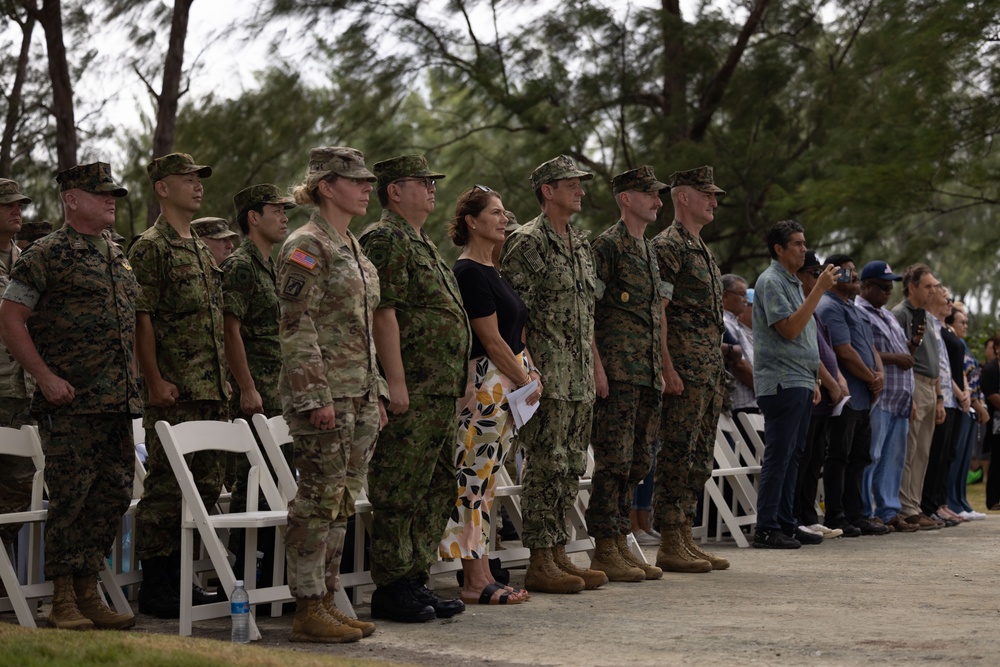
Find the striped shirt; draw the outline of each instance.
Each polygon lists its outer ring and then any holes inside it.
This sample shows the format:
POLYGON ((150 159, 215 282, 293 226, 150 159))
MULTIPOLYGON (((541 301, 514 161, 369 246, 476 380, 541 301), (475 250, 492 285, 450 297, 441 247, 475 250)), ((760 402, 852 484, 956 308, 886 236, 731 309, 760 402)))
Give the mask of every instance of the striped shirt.
MULTIPOLYGON (((871 325, 875 347, 881 353, 910 355, 906 334, 892 313, 884 308, 877 308, 859 295, 855 301, 856 306, 865 314, 871 325)), ((908 417, 911 413, 914 387, 913 369, 904 370, 895 364, 884 364, 885 373, 883 390, 879 397, 877 405, 883 411, 900 416, 908 417)))

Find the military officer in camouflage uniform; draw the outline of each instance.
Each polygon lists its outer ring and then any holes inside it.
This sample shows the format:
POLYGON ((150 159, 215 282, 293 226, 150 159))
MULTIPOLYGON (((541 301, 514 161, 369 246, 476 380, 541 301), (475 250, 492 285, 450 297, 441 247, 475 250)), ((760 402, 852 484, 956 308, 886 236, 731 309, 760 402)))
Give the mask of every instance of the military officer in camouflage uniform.
MULTIPOLYGON (((21 193, 17 182, 7 179, 0 179, 0 296, 9 284, 11 270, 20 255, 21 249, 13 240, 16 235, 20 235, 24 225, 21 215, 23 206, 31 203, 31 199, 21 193)), ((0 346, 0 426, 18 428, 25 424, 35 424, 29 413, 30 397, 30 375, 27 379, 21 366, 1 343, 0 346)), ((29 506, 34 465, 23 457, 0 456, 0 513, 11 513, 26 510, 29 506)), ((5 546, 11 545, 16 538, 20 524, 9 524, 0 528, 0 536, 5 546)))
POLYGON ((228 221, 224 218, 212 217, 205 217, 191 221, 191 227, 200 239, 208 246, 217 265, 221 267, 224 261, 234 253, 235 243, 239 240, 239 235, 230 229, 228 221))
POLYGON ((437 560, 437 549, 457 497, 452 459, 457 431, 456 400, 465 394, 472 333, 454 275, 423 228, 435 205, 436 180, 445 176, 430 170, 424 156, 407 154, 374 164, 378 183, 377 194, 383 209, 381 219, 362 232, 361 243, 380 276, 380 303, 375 315, 374 333, 378 359, 388 384, 390 418, 372 460, 368 491, 375 515, 371 554, 373 580, 378 587, 372 597, 372 616, 410 623, 452 616, 465 610, 459 599, 444 600, 425 587, 430 565, 437 560))
POLYGON ((673 173, 670 178, 670 193, 674 211, 674 222, 653 239, 662 282, 663 314, 662 349, 665 390, 660 431, 661 447, 657 455, 655 478, 655 511, 662 535, 656 564, 666 570, 682 572, 706 572, 730 567, 727 560, 707 553, 695 544, 691 536, 691 522, 695 514, 698 496, 711 474, 716 427, 720 415, 725 388, 721 340, 724 329, 721 276, 714 256, 700 236, 701 229, 713 220, 718 196, 725 193, 714 184, 712 167, 706 167, 673 173))
POLYGON ((16 244, 18 248, 22 250, 31 243, 45 236, 53 231, 52 225, 49 221, 41 220, 43 221, 22 222, 21 227, 16 236, 16 244))
POLYGON ((293 437, 299 480, 297 496, 290 502, 286 540, 289 586, 297 601, 290 641, 349 643, 374 632, 373 623, 358 621, 340 612, 334 604, 334 591, 339 590, 339 570, 349 517, 355 513, 355 503, 364 488, 367 466, 386 414, 381 398, 388 398, 387 387, 379 372, 372 333, 374 313, 379 302, 379 276, 348 227, 352 217, 365 215, 375 176, 365 167, 362 152, 346 147, 312 148, 305 182, 293 190, 296 203, 317 207, 308 223, 291 234, 281 249, 278 271, 278 295, 281 303, 280 342, 284 364, 279 380, 284 415, 293 437))
POLYGON ((525 340, 545 380, 545 392, 536 415, 520 430, 517 440, 525 453, 521 500, 523 515, 522 543, 532 551, 524 585, 531 591, 569 593, 600 586, 608 581, 603 572, 575 567, 564 551, 569 538, 565 514, 577 500, 580 476, 585 472, 591 428, 594 393, 593 339, 596 280, 593 256, 585 232, 569 225, 571 215, 580 211, 584 190, 580 184, 594 176, 578 169, 570 157, 563 155, 542 164, 529 177, 543 213, 520 227, 506 239, 501 255, 501 272, 530 310, 525 340))
POLYGON ((653 246, 644 236, 647 226, 655 221, 662 206, 659 193, 668 186, 657 180, 652 167, 647 165, 616 175, 611 182, 621 216, 619 221, 592 241, 599 297, 595 309, 595 376, 597 399, 594 410, 592 443, 595 459, 592 493, 586 516, 588 531, 597 541, 591 568, 605 572, 610 581, 637 581, 662 578, 662 569, 634 558, 626 542, 631 529, 630 511, 635 488, 647 475, 652 465, 653 447, 659 425, 662 390, 662 366, 660 342, 661 283, 653 246))
MULTIPOLYGON (((142 292, 137 304, 137 356, 144 380, 144 423, 149 467, 137 513, 137 555, 142 562, 143 581, 139 597, 139 611, 163 618, 179 617, 179 553, 181 493, 154 427, 160 419, 174 424, 197 420, 224 420, 228 418, 226 376, 224 356, 222 273, 207 247, 191 229, 191 220, 200 207, 203 190, 201 180, 211 175, 211 167, 195 164, 190 155, 175 153, 154 159, 146 168, 162 211, 155 223, 134 242, 129 255, 142 292)), ((195 453, 190 466, 206 507, 214 505, 221 491, 223 457, 217 450, 195 453)), ((195 588, 194 603, 217 602, 217 597, 195 588)))
POLYGON ((107 163, 92 163, 61 171, 58 177, 67 224, 26 249, 13 270, 0 309, 0 335, 9 350, 38 383, 30 410, 37 420, 44 451, 49 503, 45 532, 45 576, 54 583, 50 625, 62 629, 125 628, 135 624, 134 615, 111 612, 97 590, 97 575, 116 537, 122 515, 130 504, 134 470, 133 418, 142 411, 134 368, 135 302, 140 288, 122 251, 111 242, 109 229, 115 222, 115 200, 128 192, 114 181, 107 163))

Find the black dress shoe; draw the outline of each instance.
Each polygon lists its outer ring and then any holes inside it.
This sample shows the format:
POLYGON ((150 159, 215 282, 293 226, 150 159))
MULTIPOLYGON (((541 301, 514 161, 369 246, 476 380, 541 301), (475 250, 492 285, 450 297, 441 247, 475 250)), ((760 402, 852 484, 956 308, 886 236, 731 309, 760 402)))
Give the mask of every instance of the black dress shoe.
POLYGON ((775 529, 759 529, 755 531, 752 547, 756 548, 779 549, 797 549, 801 547, 801 542, 794 538, 788 536, 779 530, 775 529))
POLYGON ((196 606, 226 601, 225 597, 216 593, 210 593, 197 585, 192 584, 192 604, 196 606))
POLYGON ((821 535, 817 535, 803 530, 798 526, 795 530, 794 539, 798 540, 803 545, 817 545, 822 543, 824 539, 821 535))
POLYGON ((843 531, 843 537, 859 537, 862 533, 861 529, 853 524, 845 521, 834 524, 827 524, 829 528, 837 529, 838 528, 843 531))
POLYGON ((459 599, 443 599, 434 592, 427 588, 422 581, 416 580, 411 580, 412 588, 415 598, 421 602, 430 606, 434 609, 435 613, 438 618, 449 618, 465 611, 465 604, 459 599))
POLYGON ((875 523, 866 517, 861 517, 852 523, 860 530, 861 535, 886 535, 889 531, 885 525, 875 523))
POLYGON ((138 596, 138 612, 162 619, 178 619, 180 615, 180 601, 176 591, 170 585, 154 581, 150 582, 144 580, 140 588, 138 596))
POLYGON ((411 587, 411 582, 404 578, 376 588, 371 597, 371 614, 373 619, 384 619, 406 623, 426 622, 432 620, 436 617, 435 608, 417 599, 411 587))

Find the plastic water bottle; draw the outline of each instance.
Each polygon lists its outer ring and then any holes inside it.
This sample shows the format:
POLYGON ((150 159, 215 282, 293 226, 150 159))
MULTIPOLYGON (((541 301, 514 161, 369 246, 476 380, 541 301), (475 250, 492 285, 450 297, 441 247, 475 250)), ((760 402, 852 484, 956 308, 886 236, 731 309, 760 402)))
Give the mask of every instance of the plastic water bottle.
POLYGON ((249 595, 245 589, 243 580, 236 580, 235 587, 230 597, 232 624, 232 631, 231 638, 232 642, 237 643, 246 644, 250 643, 250 625, 249 620, 250 614, 249 595))

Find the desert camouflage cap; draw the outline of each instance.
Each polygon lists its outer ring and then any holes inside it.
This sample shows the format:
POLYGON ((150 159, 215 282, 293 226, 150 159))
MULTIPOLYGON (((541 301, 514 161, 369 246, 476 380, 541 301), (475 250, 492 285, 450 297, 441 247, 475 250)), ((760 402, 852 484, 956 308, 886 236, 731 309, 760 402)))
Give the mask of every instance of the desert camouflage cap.
POLYGON ((199 177, 206 178, 211 176, 213 169, 209 166, 195 164, 193 159, 189 154, 181 153, 172 153, 154 159, 147 167, 147 172, 150 180, 153 184, 169 175, 179 175, 197 173, 199 177))
POLYGON ((703 192, 724 195, 725 191, 717 187, 714 183, 713 168, 710 166, 703 166, 698 168, 685 171, 679 171, 670 175, 670 187, 686 186, 690 186, 703 192))
POLYGON ((19 240, 32 242, 47 235, 53 231, 53 225, 48 221, 43 220, 41 221, 23 222, 20 230, 17 234, 17 239, 19 240))
POLYGON ((421 155, 405 155, 391 158, 374 164, 373 169, 378 180, 380 186, 408 177, 420 178, 443 179, 447 175, 431 171, 425 157, 421 155))
POLYGON ((257 184, 244 189, 237 193, 233 199, 236 212, 238 217, 253 206, 260 204, 274 204, 281 205, 286 209, 294 208, 296 204, 292 198, 282 192, 275 184, 257 184))
POLYGON ((60 191, 65 191, 73 189, 78 189, 95 194, 108 193, 115 197, 124 197, 129 193, 126 189, 114 181, 109 164, 101 162, 75 166, 58 173, 56 179, 60 186, 60 191))
POLYGON ((556 181, 573 178, 578 178, 582 181, 593 179, 593 174, 579 170, 571 158, 565 154, 560 156, 541 164, 531 173, 530 180, 532 189, 536 190, 542 185, 556 181))
POLYGON ((320 175, 324 176, 331 173, 347 178, 359 178, 373 182, 377 179, 374 174, 365 167, 363 152, 349 147, 317 147, 311 149, 308 170, 308 176, 320 175))
POLYGON ((9 204, 17 202, 30 203, 32 200, 25 195, 21 194, 18 183, 12 180, 4 178, 0 180, 0 204, 9 204))
POLYGON ((222 218, 212 217, 204 217, 192 221, 191 225, 193 229, 199 237, 215 239, 238 238, 238 234, 232 231, 229 227, 228 221, 222 218))
POLYGON ((666 188, 667 185, 657 180, 654 173, 653 167, 649 165, 645 165, 616 175, 611 181, 614 194, 633 190, 643 192, 658 192, 666 188))

